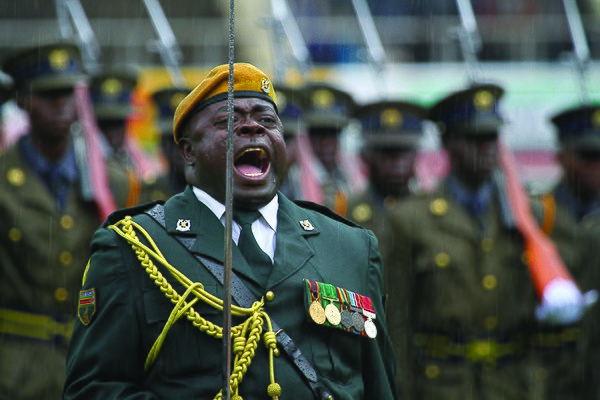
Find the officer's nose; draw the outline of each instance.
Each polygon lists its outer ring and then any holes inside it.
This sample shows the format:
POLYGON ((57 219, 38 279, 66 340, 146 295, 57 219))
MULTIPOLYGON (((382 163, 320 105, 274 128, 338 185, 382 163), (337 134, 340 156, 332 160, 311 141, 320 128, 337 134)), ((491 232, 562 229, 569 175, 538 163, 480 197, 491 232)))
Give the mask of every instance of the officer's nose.
POLYGON ((249 118, 239 123, 237 130, 238 135, 264 135, 265 131, 264 127, 252 119, 249 118))

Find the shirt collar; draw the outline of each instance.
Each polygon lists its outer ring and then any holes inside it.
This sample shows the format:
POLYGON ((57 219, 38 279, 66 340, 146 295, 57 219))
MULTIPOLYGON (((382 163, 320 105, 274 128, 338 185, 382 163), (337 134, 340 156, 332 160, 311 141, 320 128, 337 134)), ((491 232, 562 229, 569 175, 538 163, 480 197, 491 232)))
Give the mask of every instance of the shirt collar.
POLYGON ((491 200, 494 188, 491 181, 487 181, 478 188, 476 192, 471 192, 460 183, 454 176, 450 175, 448 178, 448 188, 451 197, 457 201, 460 204, 470 209, 472 203, 477 202, 483 209, 491 200))
MULTIPOLYGON (((192 187, 194 193, 199 201, 206 205, 220 221, 224 217, 225 213, 225 205, 224 205, 215 199, 203 190, 196 187, 192 187)), ((278 199, 278 195, 275 195, 270 202, 258 210, 269 226, 275 231, 277 227, 278 199)))
POLYGON ((21 141, 21 148, 24 156, 36 172, 42 176, 52 173, 56 174, 69 182, 73 182, 77 180, 79 176, 78 168, 75 157, 74 151, 72 146, 69 147, 65 155, 59 160, 53 163, 43 156, 35 147, 30 136, 26 134, 21 141))

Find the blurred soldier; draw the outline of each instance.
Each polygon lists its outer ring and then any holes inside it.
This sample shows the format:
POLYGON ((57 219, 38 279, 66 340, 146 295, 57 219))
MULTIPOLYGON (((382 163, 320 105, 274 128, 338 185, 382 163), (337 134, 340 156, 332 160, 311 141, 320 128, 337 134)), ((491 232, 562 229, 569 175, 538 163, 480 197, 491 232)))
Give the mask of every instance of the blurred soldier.
POLYGON ((287 156, 287 171, 280 190, 291 199, 307 200, 323 204, 323 194, 316 173, 316 168, 314 164, 315 156, 308 136, 302 108, 302 88, 283 85, 277 85, 278 91, 278 105, 279 115, 284 128, 284 138, 286 142, 287 156))
POLYGON ((322 194, 322 203, 341 215, 345 215, 347 210, 347 200, 353 189, 351 178, 358 179, 358 177, 353 177, 344 164, 344 156, 340 150, 340 135, 350 122, 352 114, 356 105, 351 95, 346 92, 325 83, 312 82, 305 85, 302 96, 304 116, 312 149, 316 157, 312 163, 315 170, 322 194))
POLYGON ((432 105, 430 117, 438 126, 443 147, 449 155, 450 173, 432 192, 408 198, 391 211, 390 221, 395 237, 395 245, 390 249, 386 269, 389 290, 386 313, 397 362, 397 384, 406 399, 483 400, 528 399, 528 368, 524 338, 535 324, 534 314, 537 301, 532 280, 523 259, 524 245, 520 232, 505 225, 497 190, 492 180, 492 173, 498 166, 498 136, 502 120, 498 108, 503 89, 493 84, 481 84, 451 94, 432 105))
POLYGON ((187 184, 184 172, 185 166, 176 144, 173 140, 173 117, 176 109, 182 99, 190 93, 191 88, 177 87, 167 87, 156 91, 150 95, 157 109, 157 126, 160 133, 160 146, 162 155, 167 165, 167 173, 159 177, 152 197, 156 199, 166 200, 175 194, 182 192, 185 188, 187 184))
MULTIPOLYGON (((560 147, 556 157, 563 170, 563 178, 552 192, 541 196, 543 207, 542 228, 555 242, 565 263, 570 267, 573 275, 583 290, 600 289, 598 274, 588 249, 580 247, 586 243, 581 237, 586 234, 582 229, 581 221, 600 208, 600 105, 586 105, 567 109, 553 116, 551 120, 557 131, 560 147)), ((546 399, 565 399, 600 398, 596 388, 596 394, 585 396, 582 370, 585 351, 580 325, 560 328, 541 326, 536 343, 541 349, 541 375, 546 399)), ((586 353, 592 357, 586 368, 588 384, 599 386, 596 358, 600 344, 600 334, 599 323, 592 317, 586 327, 591 330, 589 335, 596 350, 586 353)), ((597 242, 592 251, 597 253, 597 242)))
MULTIPOLYGON (((89 248, 92 235, 100 224, 99 209, 92 198, 86 197, 84 188, 90 185, 89 177, 85 176, 90 158, 80 156, 78 122, 74 86, 85 79, 78 49, 73 44, 57 43, 18 51, 4 59, 3 68, 13 79, 15 88, 15 101, 29 116, 31 130, 0 157, 0 294, 0 397, 10 399, 60 399, 64 382, 66 352, 76 310, 83 271, 90 254, 89 248)), ((114 194, 127 193, 127 178, 116 169, 108 169, 108 176, 114 194)), ((122 196, 114 199, 117 207, 124 207, 126 198, 122 196)))
MULTIPOLYGON (((414 166, 418 148, 423 134, 423 121, 427 113, 426 109, 413 103, 401 101, 382 101, 357 107, 354 117, 361 123, 363 140, 361 152, 361 158, 367 168, 369 185, 363 192, 349 199, 349 218, 374 232, 379 241, 381 254, 385 255, 389 246, 393 246, 395 242, 388 223, 388 211, 395 206, 398 200, 417 191, 414 166)), ((387 264, 384 258, 383 265, 387 264)))
POLYGON ((138 79, 136 71, 124 68, 119 70, 107 70, 92 77, 90 84, 90 93, 98 126, 105 140, 106 145, 105 154, 116 161, 127 172, 130 182, 130 191, 127 205, 131 206, 152 200, 150 195, 156 180, 156 175, 149 159, 129 135, 128 128, 128 121, 132 116, 134 112, 131 99, 137 85, 138 79))

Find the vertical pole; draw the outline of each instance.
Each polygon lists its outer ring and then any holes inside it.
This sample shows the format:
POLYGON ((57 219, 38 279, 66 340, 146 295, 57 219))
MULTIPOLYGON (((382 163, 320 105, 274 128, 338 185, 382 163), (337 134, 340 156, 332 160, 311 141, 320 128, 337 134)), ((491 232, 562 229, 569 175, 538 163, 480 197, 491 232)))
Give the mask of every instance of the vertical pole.
POLYGON ((230 390, 231 352, 231 286, 232 264, 232 224, 233 202, 233 172, 234 108, 234 99, 233 95, 234 83, 234 60, 235 38, 235 4, 234 0, 230 0, 229 29, 229 71, 227 104, 228 120, 227 150, 226 159, 226 198, 225 203, 226 213, 225 229, 224 282, 223 317, 223 399, 229 400, 231 395, 230 390))

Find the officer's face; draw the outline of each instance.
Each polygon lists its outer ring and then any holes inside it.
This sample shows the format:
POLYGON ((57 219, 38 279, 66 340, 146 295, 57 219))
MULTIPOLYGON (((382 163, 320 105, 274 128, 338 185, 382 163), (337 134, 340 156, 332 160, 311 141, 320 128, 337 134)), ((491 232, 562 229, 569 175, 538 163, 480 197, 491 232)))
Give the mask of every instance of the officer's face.
POLYGON ((577 197, 584 201, 591 201, 596 199, 600 193, 600 149, 589 149, 576 151, 565 147, 558 155, 558 159, 563 169, 567 183, 577 197))
POLYGON ((18 105, 28 113, 31 126, 31 133, 34 138, 42 142, 52 143, 58 141, 68 140, 71 125, 77 120, 77 112, 73 88, 56 90, 26 92, 21 92, 17 98, 18 105))
MULTIPOLYGON (((235 99, 234 114, 234 151, 233 186, 234 206, 255 209, 269 202, 274 196, 280 185, 285 172, 286 160, 286 148, 282 133, 282 124, 272 104, 264 100, 256 98, 235 99)), ((192 184, 205 191, 220 202, 225 203, 226 163, 226 148, 228 124, 227 101, 222 101, 209 106, 191 118, 179 143, 180 152, 188 165, 193 165, 194 173, 192 184)))
POLYGON ((497 165, 498 159, 497 135, 491 134, 474 137, 458 137, 445 140, 444 145, 449 155, 453 173, 469 185, 476 187, 490 178, 492 172, 497 165))

